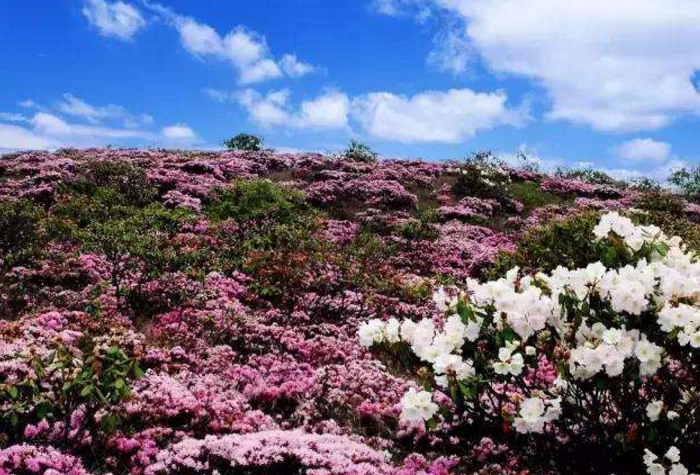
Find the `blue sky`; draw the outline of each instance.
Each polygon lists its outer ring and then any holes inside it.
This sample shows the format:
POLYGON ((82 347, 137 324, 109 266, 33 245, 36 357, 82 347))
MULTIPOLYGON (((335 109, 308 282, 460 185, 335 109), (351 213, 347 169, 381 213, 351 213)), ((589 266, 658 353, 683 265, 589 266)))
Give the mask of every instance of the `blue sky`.
POLYGON ((590 163, 623 176, 637 173, 661 179, 675 166, 700 162, 698 72, 700 65, 700 3, 696 0, 617 0, 613 5, 601 0, 303 0, 212 1, 0 0, 0 150, 106 145, 211 148, 240 130, 264 135, 267 145, 283 149, 336 151, 352 138, 365 141, 386 156, 434 159, 461 157, 475 150, 490 149, 507 155, 525 147, 550 166, 590 163))

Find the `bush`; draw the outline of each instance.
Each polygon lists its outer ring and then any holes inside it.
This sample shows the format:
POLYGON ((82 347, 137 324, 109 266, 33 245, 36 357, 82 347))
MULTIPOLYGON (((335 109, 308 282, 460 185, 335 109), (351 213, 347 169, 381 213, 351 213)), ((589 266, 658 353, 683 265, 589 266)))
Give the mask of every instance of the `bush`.
POLYGON ((39 253, 41 249, 43 240, 41 229, 41 223, 45 215, 44 210, 29 200, 1 199, 0 204, 0 267, 10 268, 14 266, 30 264, 39 253))
POLYGON ((501 202, 505 201, 508 197, 506 191, 507 187, 510 183, 509 174, 503 169, 502 164, 490 151, 476 153, 455 168, 456 175, 456 179, 452 186, 452 190, 454 194, 460 197, 471 196, 488 199, 495 199, 501 202))
POLYGON ((371 149, 369 145, 355 140, 351 140, 347 149, 343 153, 344 157, 351 160, 366 163, 372 163, 377 161, 378 153, 371 149))
POLYGON ((405 374, 415 374, 420 391, 411 386, 402 399, 401 422, 419 433, 430 432, 430 441, 450 453, 489 434, 491 446, 505 442, 527 468, 524 473, 582 474, 613 473, 628 475, 665 473, 688 474, 685 464, 698 465, 696 441, 700 438, 700 424, 684 415, 698 410, 696 366, 700 349, 700 318, 698 314, 697 283, 700 266, 694 253, 686 254, 677 238, 669 238, 654 227, 640 227, 616 213, 607 213, 597 223, 589 239, 596 252, 585 265, 531 276, 512 268, 505 278, 481 283, 472 281, 464 288, 437 291, 433 298, 446 319, 440 326, 430 317, 418 322, 374 319, 359 325, 358 336, 362 345, 385 353, 404 366, 405 374))
POLYGON ((230 187, 217 189, 212 192, 205 210, 206 214, 216 220, 233 219, 242 224, 250 221, 269 220, 286 223, 295 219, 297 215, 303 215, 310 210, 303 193, 285 186, 278 184, 266 179, 259 179, 245 180, 241 179, 230 187))
POLYGON ((598 218, 596 213, 585 213, 541 227, 528 230, 518 243, 517 249, 512 253, 501 253, 495 263, 490 273, 491 276, 504 276, 507 271, 513 267, 518 266, 526 272, 551 271, 560 265, 571 268, 582 267, 597 255, 597 246, 592 241, 592 232, 598 218))
POLYGON ((557 195, 543 191, 541 187, 538 183, 530 181, 523 181, 519 182, 514 182, 508 185, 507 190, 507 195, 523 204, 526 210, 531 210, 535 208, 553 204, 561 204, 564 200, 557 195))
POLYGON ((66 188, 72 194, 76 194, 94 198, 99 196, 105 205, 116 206, 132 206, 141 207, 153 202, 157 196, 157 190, 149 182, 144 169, 129 163, 106 160, 90 160, 78 167, 76 178, 66 188))
POLYGON ((221 265, 225 268, 241 269, 247 259, 253 255, 274 250, 278 252, 293 251, 297 248, 301 248, 309 241, 311 232, 317 228, 317 216, 315 210, 306 203, 304 195, 300 192, 265 179, 238 180, 233 186, 213 191, 204 212, 219 224, 219 236, 226 245, 221 254, 221 265))
POLYGON ((223 144, 227 149, 231 150, 254 151, 261 151, 264 143, 263 139, 254 135, 245 133, 241 133, 233 137, 224 141, 223 144))

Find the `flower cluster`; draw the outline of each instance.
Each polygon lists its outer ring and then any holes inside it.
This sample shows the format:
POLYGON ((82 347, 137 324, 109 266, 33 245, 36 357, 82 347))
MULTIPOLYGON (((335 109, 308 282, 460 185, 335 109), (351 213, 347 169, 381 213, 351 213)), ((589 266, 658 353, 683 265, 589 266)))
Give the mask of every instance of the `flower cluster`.
MULTIPOLYGON (((360 342, 366 347, 382 347, 390 352, 411 351, 420 363, 431 363, 436 389, 447 391, 456 407, 470 420, 501 418, 521 433, 547 434, 559 440, 571 431, 601 430, 605 433, 619 424, 628 427, 644 414, 652 424, 658 422, 663 411, 671 425, 678 425, 679 413, 692 409, 699 394, 692 384, 669 407, 662 397, 653 401, 648 395, 658 393, 657 375, 692 367, 695 356, 683 347, 697 348, 700 313, 700 262, 693 252, 688 252, 679 237, 668 238, 657 226, 636 226, 630 219, 613 211, 601 217, 592 234, 603 260, 575 270, 559 266, 553 272, 522 276, 518 268, 511 269, 505 277, 483 283, 469 278, 465 291, 454 291, 450 298, 441 287, 433 299, 446 316, 442 322, 427 318, 420 321, 370 320, 359 327, 360 342), (554 361, 557 375, 547 384, 521 376, 530 374, 544 361, 554 361), (601 413, 597 421, 582 415, 603 403, 611 419, 601 413), (638 402, 617 400, 630 389, 637 394, 638 402)), ((439 416, 428 393, 412 391, 402 400, 406 422, 431 421, 439 416)), ((684 431, 697 432, 698 428, 686 421, 684 431)), ((663 473, 654 464, 653 473, 663 473)), ((682 473, 676 466, 672 473, 682 473)))

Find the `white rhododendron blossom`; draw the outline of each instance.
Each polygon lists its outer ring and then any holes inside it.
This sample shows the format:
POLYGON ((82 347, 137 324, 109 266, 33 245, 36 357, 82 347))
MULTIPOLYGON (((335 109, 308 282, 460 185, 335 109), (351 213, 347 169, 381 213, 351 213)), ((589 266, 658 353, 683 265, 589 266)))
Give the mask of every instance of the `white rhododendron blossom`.
POLYGON ((531 432, 540 433, 544 430, 544 423, 554 421, 559 417, 561 410, 561 400, 558 398, 550 400, 546 402, 539 398, 535 397, 526 399, 521 403, 518 415, 514 421, 514 425, 517 431, 521 433, 527 433, 531 432))
POLYGON ((646 449, 643 458, 644 465, 646 466, 646 473, 649 475, 697 475, 690 473, 686 466, 681 463, 681 455, 680 451, 676 446, 671 446, 662 458, 659 457, 650 450, 646 449))
POLYGON ((401 419, 407 422, 412 423, 427 421, 431 419, 439 410, 438 405, 433 402, 431 393, 423 390, 417 392, 414 388, 410 388, 406 394, 401 399, 402 408, 401 415, 401 419))
MULTIPOLYGON (((456 420, 477 421, 482 424, 502 420, 504 430, 527 434, 549 435, 562 442, 575 434, 602 430, 597 440, 615 437, 619 440, 640 441, 658 426, 691 424, 693 419, 684 416, 700 409, 700 392, 694 386, 662 393, 663 379, 682 377, 680 360, 693 361, 700 346, 700 261, 677 237, 669 238, 656 226, 637 226, 628 218, 612 211, 602 216, 593 230, 592 248, 599 252, 599 260, 578 268, 557 267, 550 271, 527 274, 515 266, 502 278, 483 282, 469 278, 464 289, 439 287, 432 300, 445 317, 417 320, 372 320, 361 325, 358 332, 362 345, 396 352, 403 364, 420 366, 412 368, 424 386, 430 386, 452 399, 456 420), (623 419, 634 413, 635 420, 623 419), (607 427, 618 427, 610 434, 607 427)), ((428 391, 409 390, 402 400, 401 420, 413 424, 438 418, 438 408, 428 391)), ((680 461, 679 449, 673 446, 662 458, 647 450, 643 462, 650 475, 689 475, 680 461)))

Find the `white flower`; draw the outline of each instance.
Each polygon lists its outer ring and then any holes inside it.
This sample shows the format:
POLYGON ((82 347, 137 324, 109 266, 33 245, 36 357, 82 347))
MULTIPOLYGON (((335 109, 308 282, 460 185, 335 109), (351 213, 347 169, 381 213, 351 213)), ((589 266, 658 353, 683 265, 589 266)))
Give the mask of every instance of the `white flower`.
POLYGON ((441 285, 433 295, 433 301, 438 309, 442 312, 447 311, 448 305, 447 301, 448 297, 444 290, 444 289, 441 285))
POLYGON ((396 343, 400 341, 400 324, 398 320, 393 317, 386 322, 384 330, 384 335, 386 340, 390 343, 396 343))
POLYGON ((649 403, 646 407, 646 413, 649 419, 653 422, 657 421, 659 418, 663 408, 663 401, 658 400, 649 403))
POLYGON ((678 463, 680 460, 680 452, 678 448, 674 446, 673 446, 668 449, 668 450, 664 456, 668 460, 673 463, 678 463))
POLYGON ((433 402, 431 393, 423 390, 417 392, 414 388, 410 388, 401 399, 402 409, 400 416, 401 420, 412 423, 420 422, 429 420, 437 413, 439 409, 438 405, 433 402))
POLYGON ((647 466, 647 473, 650 475, 665 475, 665 470, 663 466, 663 465, 657 463, 653 463, 647 466))
POLYGON ((518 432, 523 433, 535 432, 540 433, 543 431, 545 423, 554 421, 561 416, 561 398, 557 398, 546 401, 536 397, 526 399, 521 403, 518 416, 514 421, 514 426, 518 432))
POLYGON ((681 464, 675 463, 677 464, 673 464, 669 472, 668 471, 669 475, 688 475, 689 473, 688 469, 683 465, 681 464))
POLYGON ((370 347, 383 342, 384 338, 383 329, 384 331, 384 324, 381 320, 373 319, 366 322, 361 323, 358 329, 358 334, 361 344, 366 347, 370 347))

